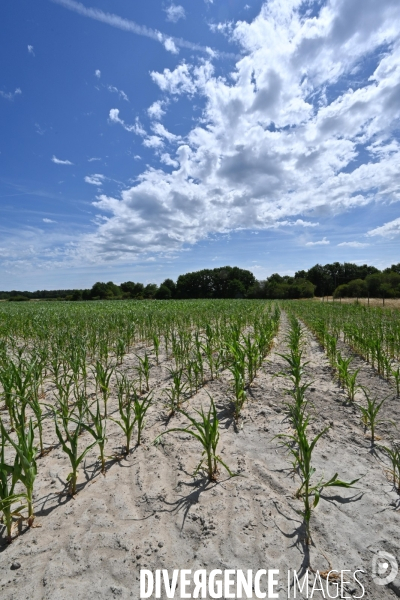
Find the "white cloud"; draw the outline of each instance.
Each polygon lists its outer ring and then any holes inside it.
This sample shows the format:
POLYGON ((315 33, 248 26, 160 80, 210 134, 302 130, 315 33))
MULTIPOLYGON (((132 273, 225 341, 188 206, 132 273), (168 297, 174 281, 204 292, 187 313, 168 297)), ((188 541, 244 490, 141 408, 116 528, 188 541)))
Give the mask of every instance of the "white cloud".
POLYGON ((152 129, 154 133, 170 142, 176 142, 182 139, 178 136, 170 132, 160 123, 156 123, 152 125, 152 129))
MULTIPOLYGON (((169 52, 173 48, 182 47, 194 51, 198 51, 208 53, 209 48, 178 38, 168 36, 156 30, 138 24, 133 21, 123 18, 115 14, 110 13, 106 13, 99 9, 86 7, 80 2, 73 0, 51 0, 53 3, 58 4, 68 9, 81 15, 106 24, 116 28, 149 38, 155 41, 162 43, 169 52)), ((219 56, 232 56, 232 54, 226 53, 219 53, 219 56)))
POLYGON ((117 123, 123 126, 126 131, 132 132, 140 136, 147 136, 146 132, 140 122, 137 116, 134 125, 127 125, 119 116, 119 109, 111 109, 109 113, 109 120, 113 123, 117 123))
POLYGON ((56 223, 57 221, 47 218, 44 218, 42 219, 44 223, 56 223))
POLYGON ((349 242, 344 242, 337 244, 340 247, 363 248, 369 246, 369 244, 367 243, 363 243, 355 241, 351 241, 349 242))
POLYGON ((92 157, 88 159, 88 163, 89 162, 101 161, 101 158, 96 157, 92 157))
POLYGON ((10 92, 6 93, 6 92, 0 90, 0 96, 8 100, 14 100, 15 97, 22 94, 22 92, 20 88, 16 88, 14 92, 10 92))
POLYGON ((98 68, 96 71, 95 69, 95 76, 100 79, 101 77, 101 72, 98 68))
POLYGON ((171 38, 166 38, 163 42, 165 49, 173 54, 178 54, 179 52, 174 40, 171 38))
POLYGON ((147 110, 148 116, 152 119, 159 120, 166 114, 164 109, 162 108, 165 104, 165 102, 161 101, 155 101, 147 110))
POLYGON ((59 159, 55 156, 53 155, 52 159, 50 160, 54 163, 60 165, 72 165, 75 164, 68 160, 63 160, 59 159))
POLYGON ((181 19, 185 19, 186 17, 185 11, 183 6, 171 4, 170 6, 165 9, 165 11, 167 15, 167 20, 174 23, 178 22, 181 19))
POLYGON ((397 218, 392 221, 388 222, 381 226, 371 230, 366 234, 369 236, 379 236, 389 238, 394 238, 400 236, 400 218, 397 218))
POLYGON ((324 239, 318 241, 312 242, 311 241, 306 243, 305 245, 308 246, 328 245, 330 244, 330 241, 326 239, 326 237, 322 238, 324 239))
POLYGON ((35 123, 36 134, 37 132, 40 135, 44 135, 45 131, 38 123, 35 123))
POLYGON ((31 55, 35 56, 34 49, 35 48, 31 45, 28 45, 27 48, 28 49, 28 53, 33 54, 31 55))
POLYGON ((160 161, 165 164, 172 167, 177 168, 179 167, 179 162, 175 160, 172 159, 169 153, 165 153, 160 156, 160 161))
POLYGON ((124 100, 128 102, 129 102, 128 96, 126 94, 123 90, 120 90, 114 86, 108 85, 107 87, 108 91, 113 92, 111 93, 116 93, 124 100))
POLYGON ((273 225, 274 228, 283 227, 283 226, 296 227, 315 227, 319 226, 319 222, 315 222, 305 221, 301 219, 297 219, 296 221, 286 221, 288 220, 280 221, 276 221, 273 225))
MULTIPOLYGON (((398 125, 400 117, 400 3, 394 0, 329 0, 322 5, 316 0, 268 0, 252 23, 241 21, 233 25, 233 38, 240 46, 242 55, 228 74, 214 70, 211 56, 201 61, 182 62, 173 68, 150 73, 152 79, 171 103, 183 96, 194 105, 203 107, 201 115, 197 113, 184 140, 153 123, 162 116, 160 110, 149 108, 153 135, 148 135, 138 120, 132 125, 124 123, 117 108, 110 111, 110 122, 121 125, 128 131, 142 136, 144 145, 153 149, 158 160, 158 168, 146 166, 135 184, 116 197, 99 196, 95 207, 108 218, 99 225, 97 232, 84 238, 82 250, 87 256, 128 257, 136 253, 174 251, 215 234, 246 228, 255 231, 278 227, 314 227, 323 218, 368 205, 399 201, 398 167, 400 160, 398 125), (162 149, 168 140, 178 144, 173 157, 162 149)), ((395 236, 400 231, 400 218, 370 231, 368 235, 395 236)), ((307 247, 329 245, 329 239, 306 242, 307 247)))
POLYGON ((162 91, 174 94, 187 94, 191 95, 195 93, 197 89, 196 83, 193 79, 190 67, 184 63, 177 67, 174 71, 166 68, 163 73, 151 72, 151 76, 154 82, 159 86, 162 91))
POLYGON ((94 185, 101 187, 105 177, 103 174, 94 174, 89 176, 85 176, 84 181, 89 184, 94 185))
POLYGON ((157 149, 163 147, 164 143, 161 137, 154 135, 155 136, 150 136, 146 138, 143 142, 143 145, 149 148, 157 149))

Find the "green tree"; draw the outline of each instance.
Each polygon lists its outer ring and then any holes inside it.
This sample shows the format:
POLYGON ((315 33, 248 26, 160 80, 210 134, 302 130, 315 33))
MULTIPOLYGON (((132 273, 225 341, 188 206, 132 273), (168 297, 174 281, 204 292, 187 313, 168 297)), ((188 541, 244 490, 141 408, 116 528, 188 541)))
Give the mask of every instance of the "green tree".
POLYGON ((158 289, 155 294, 155 299, 160 300, 166 300, 171 299, 172 296, 170 288, 163 284, 158 288, 158 289))

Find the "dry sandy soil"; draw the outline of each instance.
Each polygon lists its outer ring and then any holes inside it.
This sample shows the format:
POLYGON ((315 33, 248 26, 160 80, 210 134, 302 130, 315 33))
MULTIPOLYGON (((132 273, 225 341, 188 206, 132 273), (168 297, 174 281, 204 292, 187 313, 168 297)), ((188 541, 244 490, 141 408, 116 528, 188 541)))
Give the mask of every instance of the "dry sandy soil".
MULTIPOLYGON (((289 569, 302 573, 309 563, 315 571, 364 569, 365 574, 359 577, 366 589, 364 597, 376 600, 400 596, 400 574, 390 587, 376 585, 372 580, 372 561, 379 551, 386 551, 400 559, 400 522, 399 497, 388 478, 384 456, 372 452, 355 407, 347 404, 345 396, 338 387, 323 351, 313 337, 307 333, 307 377, 313 381, 309 394, 313 419, 311 431, 316 433, 329 424, 330 429, 317 444, 314 457, 315 478, 330 477, 337 471, 343 480, 360 479, 355 489, 330 488, 324 492, 311 520, 313 545, 306 546, 300 501, 294 497, 300 479, 292 473, 290 456, 275 435, 290 431, 285 415, 285 380, 274 376, 286 366, 278 353, 286 351, 287 317, 283 313, 281 326, 271 354, 262 366, 251 390, 237 430, 232 421, 230 372, 223 372, 218 380, 208 383, 188 404, 189 411, 209 403, 208 392, 216 401, 220 423, 219 453, 230 468, 242 476, 230 478, 222 469, 217 483, 209 483, 201 473, 192 477, 201 455, 199 443, 188 434, 176 433, 166 435, 158 448, 151 443, 166 427, 162 405, 162 389, 168 385, 168 361, 164 359, 160 368, 154 365, 150 382, 156 401, 149 414, 144 443, 123 460, 108 459, 106 477, 100 475, 96 449, 86 456, 84 468, 80 470, 78 495, 72 499, 66 494, 65 479, 71 469, 59 445, 39 461, 35 495, 36 528, 28 529, 23 525, 19 536, 9 545, 0 537, 0 599, 5 600, 45 600, 139 598, 139 569, 207 569, 280 569, 279 598, 287 598, 287 573, 289 569)), ((384 417, 399 422, 400 404, 391 385, 377 377, 369 365, 357 358, 353 366, 361 367, 361 382, 382 397, 390 394, 384 409, 384 417)), ((119 452, 124 441, 116 424, 109 422, 107 453, 119 452)), ((383 444, 400 436, 392 425, 386 423, 377 428, 383 444)), ((344 586, 348 597, 361 596, 361 589, 353 582, 344 586)), ((133 354, 124 360, 124 369, 132 375, 136 359, 133 354)), ((52 423, 47 424, 46 441, 56 444, 52 423)), ((169 426, 185 426, 186 418, 172 417, 169 426)), ((118 410, 115 394, 108 405, 111 412, 118 410)), ((51 401, 53 388, 50 384, 46 391, 47 401, 51 401)), ((82 437, 82 446, 92 440, 85 433, 82 437)), ((315 591, 312 598, 324 598, 323 593, 315 591)), ((314 579, 311 571, 309 593, 314 579)), ((297 597, 307 597, 304 589, 297 597)))

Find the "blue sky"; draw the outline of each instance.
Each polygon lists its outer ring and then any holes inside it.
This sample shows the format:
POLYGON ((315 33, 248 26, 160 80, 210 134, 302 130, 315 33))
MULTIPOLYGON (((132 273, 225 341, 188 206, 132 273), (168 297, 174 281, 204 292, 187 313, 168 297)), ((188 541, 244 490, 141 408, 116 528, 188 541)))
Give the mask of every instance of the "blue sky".
POLYGON ((157 282, 193 270, 231 264, 252 270, 260 280, 275 272, 290 274, 318 263, 345 261, 373 264, 380 268, 400 262, 400 3, 396 0, 183 0, 171 1, 103 0, 16 0, 0 3, 0 290, 89 287, 99 280, 157 282))

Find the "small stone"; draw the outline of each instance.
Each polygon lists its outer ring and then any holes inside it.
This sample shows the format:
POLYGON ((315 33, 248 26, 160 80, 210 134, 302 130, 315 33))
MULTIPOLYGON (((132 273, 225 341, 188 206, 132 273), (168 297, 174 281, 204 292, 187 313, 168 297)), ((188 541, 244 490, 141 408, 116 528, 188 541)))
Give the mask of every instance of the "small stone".
POLYGON ((164 546, 164 543, 160 541, 159 543, 158 541, 158 547, 161 548, 164 546))
POLYGON ((11 570, 16 570, 20 568, 21 568, 21 564, 19 562, 15 561, 11 564, 11 570))

